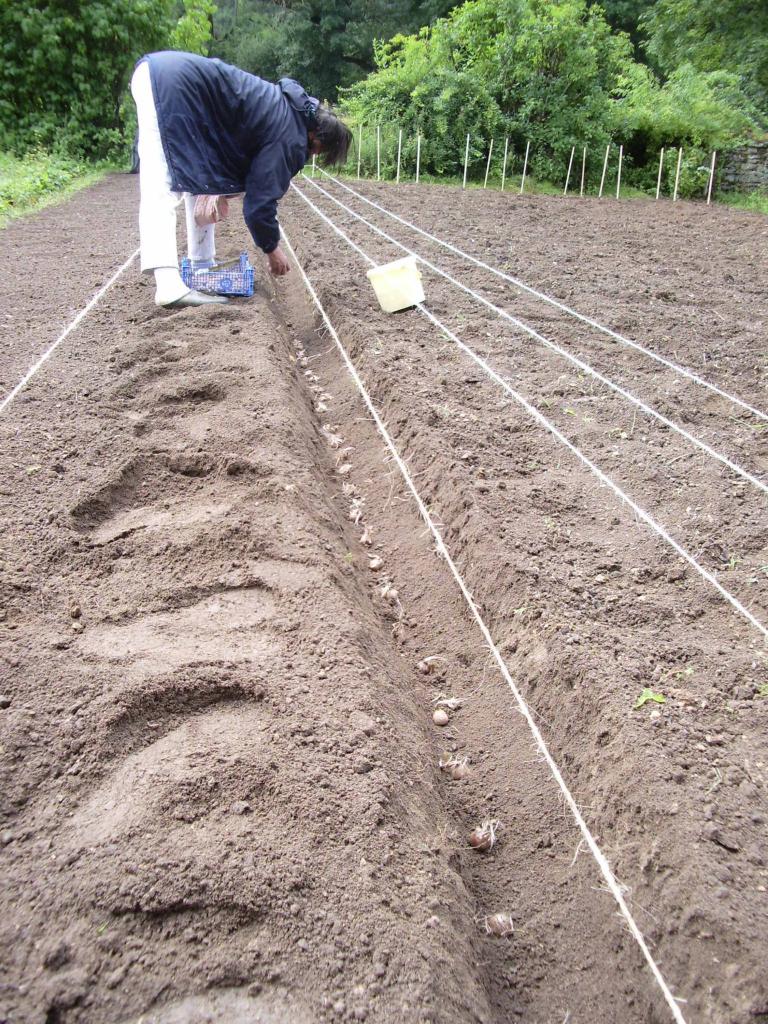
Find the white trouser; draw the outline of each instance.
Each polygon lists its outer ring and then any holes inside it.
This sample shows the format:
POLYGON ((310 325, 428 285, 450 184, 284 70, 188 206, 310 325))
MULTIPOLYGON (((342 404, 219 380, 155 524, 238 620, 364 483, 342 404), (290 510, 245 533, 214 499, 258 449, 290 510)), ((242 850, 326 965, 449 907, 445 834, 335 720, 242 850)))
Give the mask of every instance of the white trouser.
MULTIPOLYGON (((158 287, 156 302, 164 304, 179 298, 189 290, 183 283, 178 272, 178 258, 176 238, 176 208, 180 197, 171 189, 171 178, 162 143, 152 89, 148 62, 142 61, 135 70, 131 83, 131 90, 137 108, 140 187, 139 223, 142 271, 155 270, 158 287)), ((213 224, 198 228, 194 221, 194 196, 184 194, 189 257, 194 260, 212 259, 215 254, 215 233, 213 224)))

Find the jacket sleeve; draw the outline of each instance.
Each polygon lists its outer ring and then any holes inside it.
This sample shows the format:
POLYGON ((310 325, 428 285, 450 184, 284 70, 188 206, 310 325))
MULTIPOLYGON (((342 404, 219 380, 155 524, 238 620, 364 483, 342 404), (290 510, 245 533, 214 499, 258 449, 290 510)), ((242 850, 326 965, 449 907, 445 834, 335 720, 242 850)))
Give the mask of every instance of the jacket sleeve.
POLYGON ((303 159, 282 142, 277 141, 262 148, 255 156, 246 179, 246 188, 243 204, 244 219, 256 245, 266 253, 272 252, 279 245, 280 233, 276 215, 278 202, 288 190, 291 179, 303 163, 303 159), (300 166, 296 168, 297 159, 300 166))

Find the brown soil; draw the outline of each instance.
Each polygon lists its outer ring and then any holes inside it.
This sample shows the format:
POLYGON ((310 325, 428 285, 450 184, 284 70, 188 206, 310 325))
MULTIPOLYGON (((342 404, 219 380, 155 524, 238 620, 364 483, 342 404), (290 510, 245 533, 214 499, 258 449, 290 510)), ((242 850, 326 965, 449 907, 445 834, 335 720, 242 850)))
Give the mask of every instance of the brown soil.
MULTIPOLYGON (((0 417, 1 647, 0 1022, 58 1024, 336 1021, 638 1024, 672 1019, 648 967, 622 920, 445 565, 440 559, 296 273, 276 284, 260 271, 256 296, 221 309, 158 311, 134 263, 0 417), (489 818, 501 821, 497 845, 479 854, 466 842, 474 825, 489 818), (467 698, 442 730, 431 721, 439 694, 467 698), (445 751, 470 760, 469 776, 454 782, 437 764, 445 751), (510 912, 516 930, 506 938, 486 935, 485 917, 510 912), (398 588, 398 602, 381 595, 385 580, 398 588)), ((388 318, 375 307, 362 260, 292 196, 283 203, 284 226, 386 421, 573 793, 623 885, 632 911, 689 1023, 750 1024, 768 1019, 764 950, 768 921, 766 649, 760 634, 416 310, 388 318), (667 703, 632 707, 644 686, 666 694, 667 703)), ((766 219, 715 208, 552 199, 365 184, 366 195, 765 408, 766 219)), ((654 516, 763 622, 768 616, 765 495, 437 278, 425 274, 427 304, 654 516)), ((135 247, 136 179, 125 175, 3 231, 6 302, 0 394, 7 393, 135 247)), ((362 214, 620 382, 756 475, 767 470, 762 422, 354 203, 362 214)), ((377 262, 401 256, 314 192, 310 194, 377 262)), ((220 248, 236 252, 246 241, 235 216, 220 248)))

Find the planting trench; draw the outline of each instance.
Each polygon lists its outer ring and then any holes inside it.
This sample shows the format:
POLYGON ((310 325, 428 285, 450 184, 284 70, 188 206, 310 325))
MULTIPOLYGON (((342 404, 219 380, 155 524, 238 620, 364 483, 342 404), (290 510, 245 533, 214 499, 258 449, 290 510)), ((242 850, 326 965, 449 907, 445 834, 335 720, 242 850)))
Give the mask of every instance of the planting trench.
MULTIPOLYGON (((199 1021, 665 1021, 672 1017, 533 740, 295 271, 284 283, 259 276, 256 296, 220 310, 158 311, 133 265, 2 415, 2 551, 3 795, 0 1021, 199 1021), (479 854, 466 843, 474 824, 501 821, 495 849, 479 854), (434 700, 442 695, 466 698, 443 730, 432 724, 434 700), (470 775, 455 782, 437 766, 445 752, 470 761, 470 775), (486 916, 511 913, 512 936, 487 935, 486 916)), ((766 931, 764 683, 764 646, 734 612, 414 311, 389 318, 375 310, 361 261, 293 195, 283 205, 283 224, 384 417, 589 824, 628 893, 629 905, 688 1021, 768 1020, 761 947, 766 931), (644 685, 668 695, 660 714, 631 707, 644 685)), ((466 342, 480 344, 567 428, 577 413, 579 438, 639 500, 714 561, 732 561, 733 585, 761 617, 764 500, 660 430, 637 434, 625 409, 525 343, 510 353, 507 329, 431 280, 427 302, 466 342)), ((653 251, 679 255, 703 227, 699 211, 681 203, 664 238, 648 212, 634 239, 635 281, 593 274, 579 230, 623 239, 625 206, 592 204, 588 231, 575 205, 526 198, 512 208, 527 251, 511 255, 499 227, 511 198, 368 186, 367 193, 441 233, 447 194, 474 232, 451 240, 549 284, 580 259, 576 290, 613 325, 638 334, 645 308, 628 309, 639 288, 658 289, 653 251)), ((66 242, 69 223, 91 241, 43 295, 15 274, 13 319, 4 331, 3 394, 135 247, 136 181, 126 176, 6 230, 5 260, 44 267, 51 237, 66 242)), ((759 268, 748 264, 749 240, 765 239, 761 218, 715 211, 706 226, 727 252, 729 301, 719 305, 712 253, 706 283, 681 264, 688 312, 645 310, 650 330, 675 334, 676 358, 697 364, 697 336, 711 328, 705 305, 740 325, 737 351, 717 354, 718 383, 765 407, 759 268)), ((764 437, 752 424, 626 360, 633 382, 733 450, 757 474, 765 471, 764 437)), ((400 255, 359 232, 354 238, 378 261, 400 255)), ((222 232, 222 252, 244 244, 236 219, 222 232)), ((601 241, 613 264, 624 260, 624 243, 601 241)))
MULTIPOLYGON (((754 697, 765 677, 764 640, 657 538, 430 324, 420 318, 408 332, 394 319, 375 315, 361 328, 365 289, 338 288, 340 261, 364 271, 365 263, 317 220, 317 230, 336 241, 331 255, 306 230, 307 208, 292 196, 293 230, 305 232, 301 254, 337 327, 390 424, 467 580, 581 803, 631 896, 644 931, 692 1019, 758 1019, 766 1010, 763 973, 750 952, 766 927, 764 705, 754 697), (671 698, 661 714, 631 712, 632 703, 646 685, 671 698)), ((450 218, 443 211, 440 193, 367 186, 364 193, 460 246, 657 348, 669 358, 699 370, 755 405, 765 408, 764 269, 748 262, 767 240, 764 220, 720 213, 714 229, 704 210, 669 211, 667 227, 651 204, 629 204, 628 210, 591 203, 580 221, 578 205, 542 200, 510 207, 504 196, 456 195, 450 218), (590 252, 588 239, 598 237, 601 249, 590 252)), ((765 621, 765 496, 709 463, 683 440, 651 423, 520 333, 515 333, 427 273, 427 305, 557 424, 757 615, 765 621)), ((594 334, 491 277, 456 261, 357 201, 354 209, 578 353, 596 354, 619 380, 763 477, 767 466, 763 424, 656 368, 594 334)), ((304 183, 300 187, 377 262, 402 256, 304 183)), ((349 203, 349 195, 330 185, 331 193, 349 203)))

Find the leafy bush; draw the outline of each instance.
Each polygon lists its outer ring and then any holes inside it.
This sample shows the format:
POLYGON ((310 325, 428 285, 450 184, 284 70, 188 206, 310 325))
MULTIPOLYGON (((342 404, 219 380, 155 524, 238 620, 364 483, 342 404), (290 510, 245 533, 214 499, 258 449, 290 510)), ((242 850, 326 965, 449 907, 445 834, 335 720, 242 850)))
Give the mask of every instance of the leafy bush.
POLYGON ((483 157, 482 141, 503 130, 503 119, 498 106, 479 78, 465 69, 453 69, 445 64, 442 39, 433 40, 427 30, 414 37, 398 36, 388 43, 377 47, 376 56, 381 71, 349 91, 345 111, 353 123, 366 125, 369 133, 374 133, 376 124, 395 135, 395 145, 387 144, 384 176, 391 176, 396 165, 396 130, 402 127, 406 143, 405 161, 415 163, 415 141, 418 131, 422 134, 421 164, 424 170, 443 175, 456 175, 463 170, 466 134, 470 134, 472 141, 470 156, 472 166, 478 166, 483 157))
MULTIPOLYGON (((502 153, 505 136, 516 155, 531 143, 530 172, 541 178, 563 180, 572 146, 588 148, 587 179, 594 187, 600 179, 604 149, 610 140, 624 144, 626 183, 654 189, 659 148, 682 145, 685 150, 721 148, 738 143, 759 130, 759 114, 742 91, 739 78, 731 72, 697 70, 688 63, 675 70, 663 85, 651 70, 633 60, 627 36, 612 33, 599 7, 575 0, 469 0, 432 28, 411 36, 399 36, 375 48, 377 71, 344 92, 344 112, 355 125, 402 127, 411 152, 417 131, 423 132, 422 166, 425 173, 458 176, 462 171, 466 134, 471 135, 470 176, 483 177, 489 142, 494 138, 496 154, 502 153)), ((699 188, 699 157, 685 155, 682 194, 695 194, 699 188)))
POLYGON ((604 145, 607 140, 612 88, 621 62, 628 60, 629 45, 624 37, 612 35, 598 8, 588 8, 584 0, 473 0, 454 10, 450 17, 412 37, 399 36, 376 49, 377 72, 345 93, 345 113, 355 122, 369 124, 392 122, 402 127, 409 138, 420 129, 424 137, 422 157, 426 172, 455 175, 462 171, 466 134, 471 135, 470 175, 484 176, 489 139, 495 138, 497 151, 503 151, 503 138, 508 135, 512 147, 519 152, 531 140, 534 172, 543 175, 560 173, 573 144, 604 145))
POLYGON ((657 152, 661 146, 686 144, 717 150, 750 138, 757 129, 757 111, 741 91, 737 77, 727 72, 699 72, 688 63, 675 70, 663 87, 648 69, 636 64, 629 74, 622 76, 620 87, 622 98, 615 108, 614 130, 637 156, 643 156, 645 149, 657 152))
MULTIPOLYGON (((678 194, 679 198, 696 199, 705 197, 709 179, 711 153, 699 147, 682 147, 678 185, 678 194)), ((662 196, 673 196, 680 147, 667 147, 664 152, 660 187, 662 196)), ((655 190, 658 179, 658 168, 660 153, 656 153, 656 163, 649 169, 650 173, 643 182, 648 190, 655 190)))
POLYGON ((167 48, 194 53, 207 56, 212 38, 213 16, 217 9, 215 4, 209 0, 183 0, 183 11, 171 33, 167 48))
POLYGON ((513 5, 521 11, 518 18, 497 39, 494 56, 487 73, 500 82, 499 102, 509 121, 512 136, 518 149, 530 139, 534 172, 544 177, 559 176, 564 172, 572 145, 601 151, 609 139, 614 90, 620 70, 631 62, 629 42, 625 36, 612 34, 600 8, 587 6, 582 0, 562 0, 552 3, 541 0, 519 1, 513 5))
POLYGON ((121 104, 135 61, 144 53, 166 46, 173 23, 171 16, 173 0, 39 0, 38 4, 0 3, 0 149, 20 153, 39 147, 54 148, 87 158, 101 158, 123 147, 121 104))
POLYGON ((647 37, 646 49, 654 65, 664 74, 670 74, 683 64, 689 64, 702 72, 726 71, 737 78, 740 86, 762 112, 761 121, 765 127, 768 108, 768 6, 764 0, 656 0, 640 20, 647 37))

